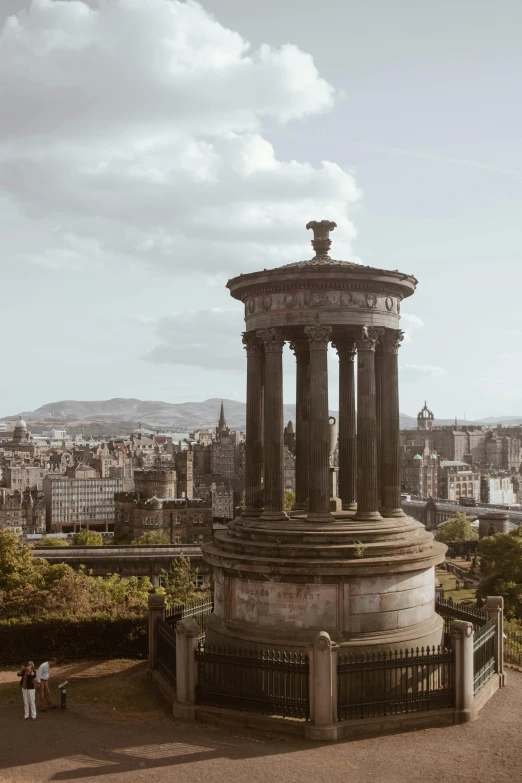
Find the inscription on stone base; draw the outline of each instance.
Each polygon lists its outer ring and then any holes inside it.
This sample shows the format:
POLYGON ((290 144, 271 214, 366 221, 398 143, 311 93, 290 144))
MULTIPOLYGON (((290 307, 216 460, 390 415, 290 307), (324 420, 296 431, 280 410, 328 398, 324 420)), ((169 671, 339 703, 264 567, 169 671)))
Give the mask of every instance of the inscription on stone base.
POLYGON ((282 626, 301 628, 319 628, 323 630, 335 630, 337 626, 337 617, 338 595, 336 585, 305 585, 242 580, 237 578, 232 578, 230 583, 231 595, 231 619, 267 627, 282 626))

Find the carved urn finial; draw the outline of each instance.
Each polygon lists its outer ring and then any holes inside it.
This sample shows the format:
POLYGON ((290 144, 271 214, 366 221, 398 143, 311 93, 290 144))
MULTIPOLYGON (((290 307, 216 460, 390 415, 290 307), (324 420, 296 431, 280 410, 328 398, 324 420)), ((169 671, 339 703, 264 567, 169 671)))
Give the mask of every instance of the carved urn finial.
POLYGON ((315 258, 329 258, 329 250, 331 246, 331 241, 329 237, 330 232, 336 228, 336 223, 328 220, 314 221, 307 222, 306 229, 312 229, 314 234, 314 238, 311 242, 316 254, 315 258))

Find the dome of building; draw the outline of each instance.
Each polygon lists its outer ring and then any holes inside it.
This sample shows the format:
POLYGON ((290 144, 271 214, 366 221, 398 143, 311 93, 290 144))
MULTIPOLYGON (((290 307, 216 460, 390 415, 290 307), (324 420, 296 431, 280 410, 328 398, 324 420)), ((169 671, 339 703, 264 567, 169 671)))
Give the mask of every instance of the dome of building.
POLYGON ((422 456, 418 454, 417 454, 412 458, 415 460, 421 460, 422 458, 422 456))
POLYGON ((27 430, 27 425, 25 421, 23 419, 21 415, 15 424, 15 429, 20 429, 27 430))

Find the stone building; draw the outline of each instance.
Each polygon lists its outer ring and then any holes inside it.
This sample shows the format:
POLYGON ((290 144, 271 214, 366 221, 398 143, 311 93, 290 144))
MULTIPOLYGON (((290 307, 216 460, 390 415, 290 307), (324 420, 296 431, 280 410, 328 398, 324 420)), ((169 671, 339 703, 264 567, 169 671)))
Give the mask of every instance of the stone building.
POLYGON ((473 469, 468 463, 456 460, 444 460, 440 461, 439 475, 438 498, 445 499, 458 502, 462 498, 470 498, 476 501, 480 501, 481 474, 480 470, 473 469))
POLYGON ((35 534, 43 534, 46 530, 46 513, 43 493, 34 488, 30 489, 10 491, 0 487, 0 528, 5 527, 20 535, 35 534))
POLYGON ((138 499, 136 492, 116 494, 116 515, 115 535, 124 537, 129 541, 138 538, 146 532, 159 531, 168 535, 172 544, 200 545, 205 542, 212 540, 213 531, 212 522, 212 507, 199 499, 174 498, 142 497, 138 499))
POLYGON ((422 431, 430 431, 433 429, 434 421, 434 415, 432 411, 427 408, 427 404, 425 400, 424 406, 418 414, 417 417, 417 430, 422 431))
POLYGON ((328 253, 335 222, 312 220, 314 258, 273 269, 239 275, 226 284, 232 296, 244 305, 247 396, 247 415, 244 511, 224 529, 216 530, 213 541, 203 545, 204 560, 213 567, 214 611, 207 624, 207 640, 220 645, 261 649, 271 646, 302 651, 312 645, 318 631, 326 631, 343 652, 380 648, 394 649, 441 644, 442 620, 434 610, 434 566, 443 561, 446 549, 417 521, 405 515, 401 508, 398 385, 398 352, 402 336, 399 317, 401 301, 414 293, 417 281, 412 275, 333 260, 328 253), (288 341, 296 357, 296 510, 288 517, 284 504, 283 346, 288 341), (331 512, 330 437, 328 398, 328 348, 331 341, 339 355, 339 493, 343 510, 331 512))
POLYGON ((173 454, 175 468, 177 477, 177 496, 182 498, 185 497, 191 500, 194 496, 193 488, 194 486, 194 455, 193 451, 180 451, 173 454))
POLYGON ((135 492, 138 499, 143 500, 154 497, 165 498, 178 498, 177 474, 175 470, 171 469, 161 469, 134 470, 134 478, 135 492))
POLYGON ((402 490, 424 498, 438 497, 439 459, 437 454, 430 451, 429 440, 425 440, 424 447, 408 445, 401 448, 401 460, 402 490))
POLYGON ((295 455, 288 446, 284 446, 284 489, 295 493, 295 455))
POLYGON ((498 472, 484 473, 480 476, 480 492, 479 496, 482 503, 500 505, 512 505, 520 501, 513 486, 514 479, 518 483, 518 478, 516 475, 498 472))
POLYGON ((44 479, 43 485, 46 513, 47 532, 75 532, 82 528, 107 532, 114 530, 115 512, 115 493, 122 491, 122 479, 98 478, 95 468, 80 464, 68 469, 65 475, 49 474, 44 479))
POLYGON ((7 489, 23 491, 35 487, 42 492, 44 478, 48 470, 45 462, 38 460, 38 464, 34 464, 34 461, 23 461, 19 459, 14 458, 4 461, 2 467, 2 486, 7 489))
POLYGON ((493 469, 499 469, 507 471, 518 470, 521 464, 520 457, 520 439, 495 432, 488 432, 485 441, 485 463, 493 469))

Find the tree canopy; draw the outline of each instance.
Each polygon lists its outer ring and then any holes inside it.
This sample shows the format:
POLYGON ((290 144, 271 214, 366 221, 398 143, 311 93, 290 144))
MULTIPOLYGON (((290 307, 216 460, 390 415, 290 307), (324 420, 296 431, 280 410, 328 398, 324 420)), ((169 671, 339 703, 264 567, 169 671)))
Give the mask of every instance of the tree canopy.
POLYGON ((65 539, 57 537, 51 536, 43 536, 42 538, 34 542, 34 546, 38 547, 49 546, 65 547, 69 546, 69 542, 65 539))
POLYGON ((31 547, 21 545, 17 537, 10 531, 0 528, 0 619, 11 619, 18 622, 34 619, 60 618, 83 619, 94 616, 143 616, 146 612, 148 593, 154 589, 148 577, 124 578, 115 574, 108 577, 95 577, 83 570, 76 572, 69 566, 63 563, 52 564, 44 558, 35 558, 31 547))
POLYGON ((292 490, 285 489, 284 494, 284 510, 291 510, 295 502, 295 494, 292 490))
POLYGON ((446 523, 439 525, 435 533, 435 540, 448 544, 455 542, 469 541, 478 539, 478 534, 471 526, 471 519, 463 512, 457 512, 454 517, 451 517, 446 523))
POLYGON ((80 546, 100 546, 104 545, 104 539, 100 532, 86 529, 87 528, 82 528, 81 530, 73 535, 72 541, 73 545, 80 546))
POLYGON ((161 574, 163 587, 165 591, 167 604, 171 606, 178 604, 183 604, 200 599, 202 596, 202 591, 197 589, 195 585, 195 579, 198 573, 198 569, 192 569, 188 558, 182 554, 173 561, 168 571, 163 570, 161 574))
POLYGON ((131 544, 136 546, 157 545, 167 545, 171 544, 170 536, 166 532, 157 530, 159 531, 147 531, 138 538, 132 540, 131 544))
POLYGON ((483 577, 478 592, 480 597, 485 598, 489 595, 500 596, 504 598, 505 613, 508 618, 522 620, 522 528, 518 528, 510 534, 498 534, 484 538, 479 542, 480 570, 483 577))

